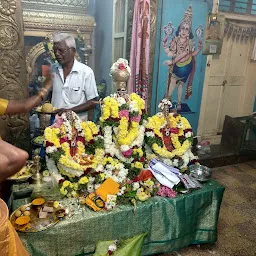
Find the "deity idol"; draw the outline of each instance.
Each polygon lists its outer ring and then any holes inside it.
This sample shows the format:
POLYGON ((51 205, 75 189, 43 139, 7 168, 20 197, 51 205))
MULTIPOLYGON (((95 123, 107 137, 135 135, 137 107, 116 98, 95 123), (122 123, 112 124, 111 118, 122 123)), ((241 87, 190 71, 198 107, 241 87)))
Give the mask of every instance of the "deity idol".
POLYGON ((182 94, 183 84, 188 81, 185 98, 188 99, 192 94, 192 82, 195 70, 195 61, 194 57, 198 55, 198 54, 202 48, 202 42, 199 36, 197 34, 198 40, 198 48, 199 49, 195 50, 195 44, 193 39, 194 37, 192 33, 192 8, 193 7, 189 6, 176 32, 176 35, 172 38, 170 42, 170 46, 168 48, 168 37, 171 35, 167 33, 163 41, 163 44, 166 55, 172 59, 164 61, 164 65, 169 65, 168 76, 168 82, 165 97, 170 99, 177 84, 178 88, 178 100, 177 109, 181 111, 182 94))

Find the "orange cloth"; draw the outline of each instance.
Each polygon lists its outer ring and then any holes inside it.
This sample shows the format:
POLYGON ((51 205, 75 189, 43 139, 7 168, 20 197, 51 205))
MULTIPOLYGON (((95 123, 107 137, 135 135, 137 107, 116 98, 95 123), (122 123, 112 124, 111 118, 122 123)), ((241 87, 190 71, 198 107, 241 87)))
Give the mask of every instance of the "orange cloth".
POLYGON ((116 195, 118 193, 119 189, 119 184, 116 182, 111 178, 107 178, 99 187, 96 191, 96 194, 104 201, 108 200, 107 199, 107 195, 109 194, 112 195, 116 195))
POLYGON ((29 256, 28 252, 27 252, 17 234, 14 228, 10 222, 8 218, 8 209, 6 205, 2 199, 0 199, 0 255, 5 256, 29 256))
POLYGON ((0 116, 5 114, 8 104, 8 100, 0 98, 0 116))
MULTIPOLYGON (((12 225, 9 220, 9 215, 8 208, 4 201, 0 198, 0 255, 3 256, 29 256, 29 254, 24 247, 16 231, 12 225)), ((0 116, 5 114, 8 104, 8 100, 0 98, 0 116)))

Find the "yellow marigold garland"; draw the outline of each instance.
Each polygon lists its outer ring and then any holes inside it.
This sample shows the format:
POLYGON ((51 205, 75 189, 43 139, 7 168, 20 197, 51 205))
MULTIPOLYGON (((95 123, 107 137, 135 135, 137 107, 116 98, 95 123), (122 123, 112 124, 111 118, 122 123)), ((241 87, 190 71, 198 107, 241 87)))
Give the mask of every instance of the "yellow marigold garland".
POLYGON ((47 127, 45 130, 45 140, 51 142, 55 147, 59 148, 60 146, 60 142, 59 137, 58 135, 60 134, 60 130, 59 128, 55 128, 47 127))
MULTIPOLYGON (((178 134, 171 133, 171 140, 174 147, 175 148, 171 152, 167 150, 165 146, 161 147, 156 143, 155 142, 152 146, 153 151, 160 156, 166 158, 172 158, 176 156, 181 156, 190 148, 191 144, 191 142, 187 139, 181 144, 179 140, 179 136, 183 136, 184 134, 184 130, 188 129, 192 129, 187 119, 178 115, 176 116, 172 114, 170 114, 168 118, 169 124, 172 126, 169 128, 174 128, 178 128, 178 132, 178 134), (178 124, 180 124, 182 128, 179 128, 178 127, 178 124)), ((163 114, 159 114, 161 115, 155 115, 149 118, 148 117, 148 122, 145 128, 152 129, 155 134, 163 140, 163 136, 160 130, 167 123, 165 118, 163 114)))
POLYGON ((80 141, 78 141, 77 144, 77 154, 80 155, 84 154, 85 152, 85 145, 80 141))

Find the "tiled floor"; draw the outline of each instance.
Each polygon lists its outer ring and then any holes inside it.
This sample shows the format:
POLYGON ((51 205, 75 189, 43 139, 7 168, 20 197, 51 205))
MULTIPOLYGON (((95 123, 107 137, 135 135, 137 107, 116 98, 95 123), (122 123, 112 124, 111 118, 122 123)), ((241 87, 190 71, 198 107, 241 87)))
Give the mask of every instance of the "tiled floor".
POLYGON ((212 255, 219 256, 251 256, 256 255, 256 177, 256 161, 250 162, 216 168, 215 168, 212 176, 226 187, 219 217, 218 236, 218 241, 212 245, 190 246, 179 251, 167 254, 164 256, 208 256, 212 255))

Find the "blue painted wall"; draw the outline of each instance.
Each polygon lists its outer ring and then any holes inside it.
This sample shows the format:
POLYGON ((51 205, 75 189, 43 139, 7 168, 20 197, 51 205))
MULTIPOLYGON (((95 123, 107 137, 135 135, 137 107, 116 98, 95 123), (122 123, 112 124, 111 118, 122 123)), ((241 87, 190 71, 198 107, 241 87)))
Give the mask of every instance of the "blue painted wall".
POLYGON ((107 83, 107 94, 111 93, 111 87, 112 83, 110 78, 109 73, 112 63, 112 37, 113 15, 113 0, 90 0, 90 5, 93 10, 95 5, 95 15, 94 15, 96 23, 95 34, 95 77, 98 84, 101 79, 105 79, 107 83))
MULTIPOLYGON (((195 45, 197 50, 197 39, 195 36, 195 29, 201 24, 205 30, 207 16, 212 2, 200 0, 194 0, 190 1, 186 0, 160 0, 158 8, 157 35, 155 60, 154 65, 153 87, 152 95, 151 114, 155 114, 158 110, 157 105, 164 96, 167 84, 168 67, 163 65, 163 61, 171 59, 165 55, 162 43, 164 36, 163 26, 171 21, 175 29, 175 33, 180 24, 185 12, 190 4, 193 10, 192 25, 192 29, 194 36, 195 45)), ((192 95, 186 102, 184 99, 185 98, 186 84, 183 84, 183 102, 188 104, 193 113, 183 114, 190 122, 194 131, 197 131, 201 102, 204 79, 206 63, 206 57, 201 52, 195 57, 196 61, 196 70, 192 86, 192 95)), ((177 88, 176 88, 173 95, 173 100, 177 100, 177 88)))

